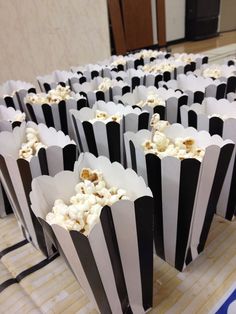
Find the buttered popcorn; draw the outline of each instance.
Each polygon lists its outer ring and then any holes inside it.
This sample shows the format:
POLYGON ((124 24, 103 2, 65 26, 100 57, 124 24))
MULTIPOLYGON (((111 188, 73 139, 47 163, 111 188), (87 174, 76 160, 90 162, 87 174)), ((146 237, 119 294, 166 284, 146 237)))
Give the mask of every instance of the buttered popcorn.
POLYGON ((125 190, 114 187, 108 187, 101 172, 97 170, 92 170, 89 168, 84 168, 81 170, 80 177, 81 181, 75 187, 76 194, 72 196, 67 205, 62 199, 55 200, 52 212, 47 213, 46 220, 50 225, 57 224, 68 230, 76 230, 81 232, 85 235, 88 235, 90 231, 98 221, 102 208, 107 205, 110 206, 120 200, 128 200, 129 198, 126 194, 125 190))
POLYGON ((179 158, 181 160, 188 158, 194 158, 202 161, 203 155, 204 157, 205 150, 198 147, 197 146, 194 138, 189 137, 181 138, 175 138, 174 141, 167 137, 163 132, 169 125, 168 121, 160 120, 159 114, 154 114, 151 120, 152 132, 152 139, 144 141, 142 145, 143 149, 144 149, 145 153, 152 153, 156 155, 160 158, 166 157, 167 156, 171 156, 179 158))
POLYGON ((58 104, 60 101, 65 100, 72 99, 72 93, 69 86, 64 87, 60 85, 59 85, 54 89, 50 90, 47 94, 43 93, 35 94, 28 94, 25 98, 25 103, 36 104, 42 105, 43 104, 58 104))
POLYGON ((118 113, 111 115, 110 115, 106 112, 104 111, 96 110, 95 116, 94 118, 89 120, 89 122, 93 123, 97 121, 109 122, 113 121, 114 122, 120 123, 122 116, 118 113))
POLYGON ((165 102, 163 98, 162 98, 156 94, 149 94, 145 100, 142 100, 135 104, 138 106, 142 108, 143 107, 146 105, 151 107, 160 106, 165 106, 165 102))
POLYGON ((147 64, 140 68, 145 72, 152 73, 158 73, 171 72, 175 69, 175 65, 174 64, 167 61, 162 61, 164 62, 157 63, 153 63, 147 64))
POLYGON ((38 131, 33 128, 26 128, 26 142, 21 145, 21 147, 19 151, 19 158, 22 158, 27 160, 30 161, 33 156, 37 154, 41 147, 42 148, 46 148, 47 146, 40 142, 38 131))
POLYGON ((204 69, 202 72, 203 77, 207 78, 210 77, 208 78, 213 78, 217 79, 221 77, 222 76, 222 72, 220 68, 216 67, 211 67, 204 69))

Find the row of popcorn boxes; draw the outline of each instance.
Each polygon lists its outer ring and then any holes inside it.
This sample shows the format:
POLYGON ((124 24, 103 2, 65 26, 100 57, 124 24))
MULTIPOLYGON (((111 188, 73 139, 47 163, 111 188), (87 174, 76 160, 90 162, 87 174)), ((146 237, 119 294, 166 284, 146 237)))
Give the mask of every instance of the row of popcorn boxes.
MULTIPOLYGON (((0 165, 2 182, 16 210, 16 214, 35 245, 48 255, 54 252, 53 245, 59 248, 76 277, 91 299, 102 313, 113 312, 121 312, 129 306, 134 313, 143 313, 152 306, 152 297, 153 211, 152 194, 142 179, 129 169, 125 170, 120 164, 111 162, 104 157, 96 157, 88 153, 80 156, 79 162, 71 173, 77 156, 76 146, 63 134, 43 125, 37 126, 30 122, 26 125, 38 131, 42 142, 47 147, 42 147, 35 156, 27 156, 28 160, 18 159, 21 143, 26 141, 25 136, 26 127, 24 123, 10 132, 0 133, 0 141, 9 143, 1 153, 0 165), (80 229, 69 231, 53 224, 50 228, 45 221, 47 213, 52 210, 54 202, 59 199, 68 204, 69 198, 74 195, 74 189, 79 180, 78 175, 83 168, 97 169, 102 172, 109 188, 116 187, 126 190, 129 199, 122 199, 114 203, 103 203, 99 220, 87 234, 80 229), (56 177, 43 176, 33 180, 31 198, 29 199, 32 179, 44 174, 56 177), (66 169, 71 171, 58 174, 56 173, 66 169), (134 281, 137 289, 133 289, 134 281), (29 205, 32 204, 33 213, 29 205)), ((169 137, 193 137, 201 148, 206 150, 202 162, 195 159, 180 160, 172 157, 166 157, 162 159, 152 154, 148 172, 145 177, 145 168, 141 161, 145 158, 145 151, 135 152, 136 160, 132 159, 131 167, 146 179, 148 175, 152 179, 147 182, 152 190, 154 199, 154 238, 156 242, 156 253, 180 271, 203 250, 222 183, 227 166, 234 146, 231 141, 224 141, 218 136, 211 137, 207 132, 198 132, 191 129, 185 129, 178 124, 165 128, 169 137), (195 174, 188 180, 189 170, 195 174), (162 220, 158 219, 160 212, 164 212, 162 220), (177 230, 173 234, 168 230, 177 230), (163 163, 162 167, 157 166, 163 163)), ((147 134, 142 137, 141 133, 131 133, 141 141, 149 139, 151 131, 143 130, 147 134)), ((127 160, 130 166, 130 155, 134 156, 134 148, 127 147, 127 160)), ((99 193, 95 196, 101 198, 99 193)), ((29 141, 33 138, 28 136, 29 141)))

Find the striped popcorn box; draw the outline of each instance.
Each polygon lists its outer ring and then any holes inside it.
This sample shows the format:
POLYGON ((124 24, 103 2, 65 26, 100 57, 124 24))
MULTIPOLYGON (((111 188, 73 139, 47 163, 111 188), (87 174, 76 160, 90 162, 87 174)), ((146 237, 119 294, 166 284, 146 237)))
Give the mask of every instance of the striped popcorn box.
POLYGON ((130 86, 129 86, 121 80, 119 81, 105 77, 106 78, 98 77, 93 78, 90 82, 86 82, 82 84, 73 80, 73 83, 71 80, 72 89, 75 93, 79 93, 87 98, 89 106, 92 107, 96 101, 101 100, 106 101, 104 102, 113 101, 114 97, 119 95, 121 96, 126 93, 130 91, 130 86))
POLYGON ((172 56, 173 59, 177 61, 180 61, 188 63, 191 65, 191 71, 193 71, 200 68, 203 64, 207 64, 208 62, 208 57, 204 55, 200 54, 195 54, 189 53, 191 54, 185 53, 174 53, 172 56))
POLYGON ((59 85, 57 85, 56 89, 51 90, 47 93, 40 93, 38 94, 30 93, 25 97, 24 101, 30 116, 31 120, 36 123, 45 123, 48 127, 52 127, 59 131, 60 130, 66 134, 73 138, 75 137, 73 131, 69 114, 69 109, 80 109, 84 107, 88 106, 86 98, 82 95, 71 92, 70 88, 59 85))
POLYGON ((164 153, 160 157, 153 153, 145 153, 142 146, 145 141, 152 139, 152 133, 147 130, 142 130, 136 133, 127 132, 125 135, 125 145, 127 157, 127 164, 143 177, 153 193, 155 206, 154 217, 154 236, 156 251, 157 255, 166 261, 180 271, 181 271, 204 250, 205 244, 214 214, 226 173, 234 147, 233 141, 228 140, 224 140, 217 135, 211 136, 205 131, 198 131, 193 128, 185 128, 179 124, 173 124, 165 129, 163 132, 170 141, 174 143, 178 139, 191 139, 200 149, 205 151, 204 157, 198 160, 195 158, 175 157, 176 155, 169 156, 164 153))
POLYGON ((142 111, 137 108, 134 109, 130 106, 124 106, 121 104, 116 104, 112 102, 105 103, 104 101, 99 101, 94 104, 93 108, 83 108, 79 111, 74 109, 70 111, 71 116, 77 143, 81 152, 89 152, 97 156, 105 156, 112 161, 117 161, 123 164, 125 163, 124 156, 124 145, 123 136, 124 132, 129 131, 137 132, 139 129, 148 128, 150 118, 148 111, 142 111))
MULTIPOLYGON (((22 113, 22 112, 11 107, 6 107, 2 105, 0 105, 0 132, 5 131, 12 131, 13 128, 20 125, 25 119, 25 113, 22 113)), ((12 209, 3 187, 1 183, 0 184, 0 217, 2 218, 11 213, 12 213, 12 209)))
POLYGON ((187 104, 188 100, 187 95, 180 91, 174 91, 173 89, 159 88, 152 86, 148 87, 140 86, 134 89, 132 93, 127 93, 121 97, 116 97, 114 101, 118 102, 135 107, 140 107, 141 109, 149 112, 150 116, 155 113, 159 113, 162 120, 166 119, 171 123, 180 122, 180 107, 187 104))
POLYGON ((83 76, 75 73, 73 73, 70 71, 62 71, 56 70, 58 71, 55 71, 50 74, 42 76, 38 76, 37 79, 39 86, 41 91, 47 93, 49 90, 54 89, 56 88, 58 84, 65 86, 69 85, 70 79, 74 77, 78 79, 81 83, 85 81, 84 80, 83 76))
POLYGON ((6 82, 0 86, 0 105, 3 105, 7 107, 13 107, 14 109, 22 111, 26 113, 27 117, 28 120, 30 118, 29 117, 27 109, 25 106, 24 101, 23 101, 26 95, 31 92, 35 93, 36 91, 35 87, 30 83, 25 82, 21 81, 15 81, 11 80, 6 82))
POLYGON ((13 209, 14 213, 24 230, 26 237, 33 243, 35 247, 41 250, 45 255, 49 255, 53 253, 51 244, 43 232, 40 224, 30 208, 29 194, 31 190, 31 183, 32 179, 40 175, 45 174, 55 175, 56 173, 65 169, 71 170, 78 155, 76 144, 60 131, 57 132, 54 128, 49 128, 42 124, 37 125, 32 122, 27 123, 23 122, 20 127, 15 127, 12 132, 0 132, 0 178, 13 209))
MULTIPOLYGON (((224 139, 230 139, 236 144, 236 102, 229 102, 228 100, 224 99, 217 100, 214 98, 209 97, 204 100, 202 104, 198 104, 196 103, 191 106, 183 106, 181 109, 181 118, 182 124, 186 127, 190 126, 195 128, 198 130, 206 130, 212 135, 217 134, 224 139)), ((236 182, 236 169, 235 150, 234 150, 225 178, 219 199, 216 208, 216 213, 221 216, 229 220, 232 219, 235 212, 236 202, 235 188, 236 182)))
POLYGON ((75 164, 74 171, 64 171, 53 177, 43 176, 34 179, 32 183, 32 191, 30 195, 32 209, 41 222, 47 224, 46 217, 55 205, 54 201, 59 199, 68 204, 75 192, 75 188, 81 180, 81 170, 90 168, 100 173, 108 188, 119 188, 124 189, 129 200, 119 200, 111 205, 101 206, 101 213, 97 217, 96 222, 86 234, 84 229, 77 230, 67 229, 62 224, 52 223, 48 224, 52 237, 56 239, 64 253, 65 257, 75 276, 91 300, 101 313, 144 313, 152 307, 153 267, 153 202, 151 190, 146 187, 143 179, 130 169, 125 169, 118 163, 112 163, 105 157, 96 157, 89 153, 83 153, 75 164))
MULTIPOLYGON (((111 78, 111 73, 112 69, 104 65, 94 64, 86 64, 88 65, 80 66, 75 66, 71 67, 71 71, 76 74, 81 75, 84 80, 84 82, 88 81, 88 82, 92 80, 96 77, 107 77, 111 78)), ((70 85, 73 83, 78 83, 78 79, 74 79, 72 76, 70 85)), ((84 83, 81 80, 80 79, 80 84, 84 83)))
POLYGON ((195 70, 194 73, 195 75, 200 76, 207 78, 209 77, 213 79, 217 79, 222 82, 226 83, 226 89, 225 93, 227 94, 231 92, 235 92, 236 90, 236 66, 234 65, 228 66, 223 64, 221 65, 217 64, 213 64, 209 65, 207 64, 203 64, 200 69, 195 70))
POLYGON ((201 103, 205 97, 214 97, 218 99, 225 98, 226 92, 226 83, 219 80, 218 79, 214 80, 211 78, 206 78, 199 76, 198 77, 191 73, 187 75, 183 74, 178 75, 177 80, 171 80, 167 82, 159 82, 159 86, 169 88, 176 90, 180 90, 188 95, 188 106, 196 102, 201 103))

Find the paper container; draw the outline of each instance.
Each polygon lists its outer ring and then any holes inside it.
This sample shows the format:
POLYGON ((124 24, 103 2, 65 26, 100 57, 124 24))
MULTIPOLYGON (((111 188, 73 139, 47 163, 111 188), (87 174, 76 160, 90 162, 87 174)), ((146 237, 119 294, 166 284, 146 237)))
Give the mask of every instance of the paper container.
POLYGON ((143 177, 153 193, 155 207, 154 216, 154 236, 156 252, 160 257, 180 271, 181 271, 203 251, 209 231, 219 196, 234 147, 234 144, 229 140, 224 141, 217 135, 211 136, 205 131, 198 132, 193 128, 184 129, 183 125, 177 124, 173 124, 165 130, 166 135, 171 138, 191 136, 195 138, 198 146, 206 148, 206 152, 202 162, 195 159, 190 159, 180 160, 174 157, 165 157, 162 159, 153 154, 149 154, 145 155, 141 145, 146 139, 151 139, 151 132, 146 130, 142 130, 136 133, 127 132, 125 135, 125 144, 128 167, 133 168, 137 173, 143 177))
MULTIPOLYGON (((84 78, 84 82, 87 81, 89 81, 88 82, 92 80, 96 77, 100 76, 101 77, 107 77, 111 78, 110 71, 111 73, 111 69, 108 67, 103 65, 95 64, 88 64, 84 66, 71 67, 71 70, 72 72, 82 76, 84 78)), ((71 78, 71 82, 73 83, 74 78, 71 78)), ((82 81, 81 84, 83 83, 82 81)))
POLYGON ((46 174, 54 175, 64 169, 69 170, 73 169, 74 163, 78 156, 76 145, 69 137, 64 135, 61 131, 57 132, 54 128, 48 128, 42 124, 36 125, 32 122, 22 123, 20 127, 16 127, 12 132, 0 132, 0 178, 10 202, 13 206, 13 210, 19 222, 24 229, 28 239, 33 243, 35 247, 39 249, 46 255, 50 255, 52 251, 51 243, 47 241, 40 225, 30 208, 29 193, 31 190, 31 180, 39 175, 46 174), (47 146, 47 149, 41 148, 38 154, 28 161, 18 158, 19 149, 25 140, 25 127, 32 127, 38 130, 41 141, 47 146))
POLYGON ((87 237, 77 231, 69 231, 57 225, 48 226, 60 245, 66 259, 83 289, 101 313, 128 313, 131 307, 132 313, 145 313, 152 305, 153 263, 153 203, 151 191, 146 186, 142 178, 138 177, 132 169, 124 169, 119 163, 112 163, 105 157, 97 158, 90 153, 80 154, 79 160, 75 165, 74 172, 66 171, 60 173, 53 177, 43 176, 33 180, 31 196, 32 209, 37 217, 46 224, 45 219, 46 215, 52 208, 55 199, 61 198, 67 203, 74 192, 75 185, 80 181, 79 174, 83 166, 102 171, 105 180, 109 186, 115 186, 124 188, 130 197, 129 201, 119 201, 110 207, 106 206, 102 209, 99 222, 94 227, 87 237))
POLYGON ((43 92, 47 92, 52 89, 55 89, 57 86, 59 84, 63 86, 69 85, 70 79, 74 77, 78 79, 81 83, 83 82, 83 78, 81 74, 80 75, 78 74, 73 73, 70 71, 59 71, 57 70, 48 75, 42 76, 38 76, 37 79, 40 89, 43 92))
MULTIPOLYGON (((236 144, 236 102, 230 103, 228 100, 224 99, 217 100, 213 98, 206 98, 202 104, 194 104, 189 107, 184 105, 181 109, 181 119, 182 123, 185 127, 190 126, 200 130, 207 130, 211 135, 216 134, 220 135, 224 139, 230 139, 236 144), (208 117, 214 114, 231 116, 231 118, 224 120, 219 117, 208 117)), ((225 178, 221 193, 216 208, 216 213, 221 216, 229 220, 232 220, 236 207, 236 196, 235 192, 236 180, 236 171, 235 150, 234 150, 225 178)))
POLYGON ((95 103, 96 101, 101 100, 106 101, 104 102, 113 101, 114 96, 122 95, 130 91, 130 86, 129 86, 122 81, 120 81, 112 80, 113 84, 113 87, 111 87, 107 90, 103 92, 103 91, 98 90, 99 85, 105 80, 101 77, 95 77, 94 79, 89 82, 86 82, 82 84, 79 83, 74 81, 72 84, 72 89, 75 93, 79 93, 87 98, 89 106, 92 107, 95 103))
POLYGON ((23 99, 25 98, 26 94, 31 92, 35 93, 36 91, 35 87, 30 83, 25 82, 21 81, 15 81, 11 80, 6 82, 0 86, 0 105, 3 105, 7 107, 13 107, 14 109, 22 111, 26 113, 27 119, 29 118, 28 111, 27 113, 27 108, 25 107, 23 99))
POLYGON ((198 77, 192 74, 185 75, 181 73, 176 80, 172 80, 168 82, 159 82, 159 86, 162 87, 171 88, 175 90, 180 90, 188 95, 188 105, 195 103, 202 103, 204 97, 212 97, 220 99, 225 97, 226 89, 226 83, 218 80, 214 80, 209 78, 198 77))
POLYGON ((173 59, 177 61, 177 60, 189 63, 191 66, 190 72, 200 68, 202 65, 208 63, 208 57, 200 54, 195 54, 189 53, 191 54, 183 53, 174 53, 172 56, 173 59))
MULTIPOLYGON (((201 68, 194 71, 194 74, 198 76, 203 76, 204 78, 204 71, 208 69, 210 70, 213 69, 219 69, 217 70, 221 73, 219 78, 217 79, 221 82, 224 82, 226 85, 226 89, 225 93, 227 94, 231 92, 235 92, 236 90, 236 66, 234 65, 229 66, 225 65, 214 64, 208 65, 209 64, 205 64, 201 66, 201 68)), ((213 80, 216 78, 212 77, 213 80)))
POLYGON ((76 137, 74 135, 70 117, 69 116, 69 109, 80 109, 87 106, 87 99, 79 95, 75 95, 75 99, 70 99, 65 101, 61 101, 57 104, 31 104, 27 103, 26 105, 32 121, 36 123, 44 123, 49 127, 53 127, 57 130, 60 130, 67 134, 72 138, 76 137))
POLYGON ((124 105, 128 105, 136 107, 136 104, 142 100, 146 100, 149 94, 156 94, 165 101, 165 106, 158 105, 154 107, 151 107, 146 105, 141 109, 150 112, 150 117, 155 113, 159 113, 161 120, 167 120, 171 123, 180 122, 180 106, 187 104, 188 100, 187 95, 180 91, 175 91, 172 89, 161 88, 149 87, 140 86, 136 87, 132 93, 127 93, 121 97, 117 96, 114 101, 123 103, 124 105))
MULTIPOLYGON (((5 131, 12 131, 14 127, 18 126, 22 123, 18 121, 16 121, 12 122, 17 114, 21 114, 21 111, 15 109, 11 107, 7 107, 0 105, 0 132, 5 131)), ((12 213, 12 211, 10 203, 7 197, 3 187, 1 183, 0 184, 0 217, 2 218, 11 213, 12 213)))
POLYGON ((77 143, 79 147, 80 151, 93 153, 96 157, 102 155, 108 157, 112 162, 117 161, 124 164, 124 148, 123 135, 125 131, 133 131, 135 132, 143 128, 148 128, 148 124, 150 119, 149 113, 144 111, 142 112, 139 108, 134 109, 130 106, 125 107, 120 104, 115 104, 111 102, 106 103, 102 101, 97 101, 93 107, 93 109, 89 108, 83 108, 79 111, 75 110, 70 111, 71 116, 77 143), (93 122, 88 121, 95 118, 96 110, 101 110, 106 112, 110 115, 116 114, 118 113, 123 116, 120 123, 112 121, 108 122, 99 121, 93 122))

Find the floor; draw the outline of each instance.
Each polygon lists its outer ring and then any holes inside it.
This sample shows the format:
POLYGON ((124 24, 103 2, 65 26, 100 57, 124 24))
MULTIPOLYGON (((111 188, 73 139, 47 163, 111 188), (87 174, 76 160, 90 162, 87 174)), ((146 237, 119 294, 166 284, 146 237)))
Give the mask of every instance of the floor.
MULTIPOLYGON (((228 222, 216 216, 210 232, 205 252, 200 255, 182 274, 157 257, 154 260, 154 303, 153 310, 149 313, 182 314, 207 314, 229 289, 236 280, 236 222, 228 222)), ((2 283, 10 279, 10 283, 16 278, 22 277, 25 270, 41 263, 46 258, 31 245, 27 243, 3 256, 0 263, 0 314, 17 314, 64 313, 95 314, 96 312, 84 293, 63 261, 59 256, 47 265, 27 275, 18 282, 14 282, 2 290, 2 283)), ((23 238, 13 215, 0 220, 1 237, 0 242, 0 252, 6 248, 23 240, 23 238)))

